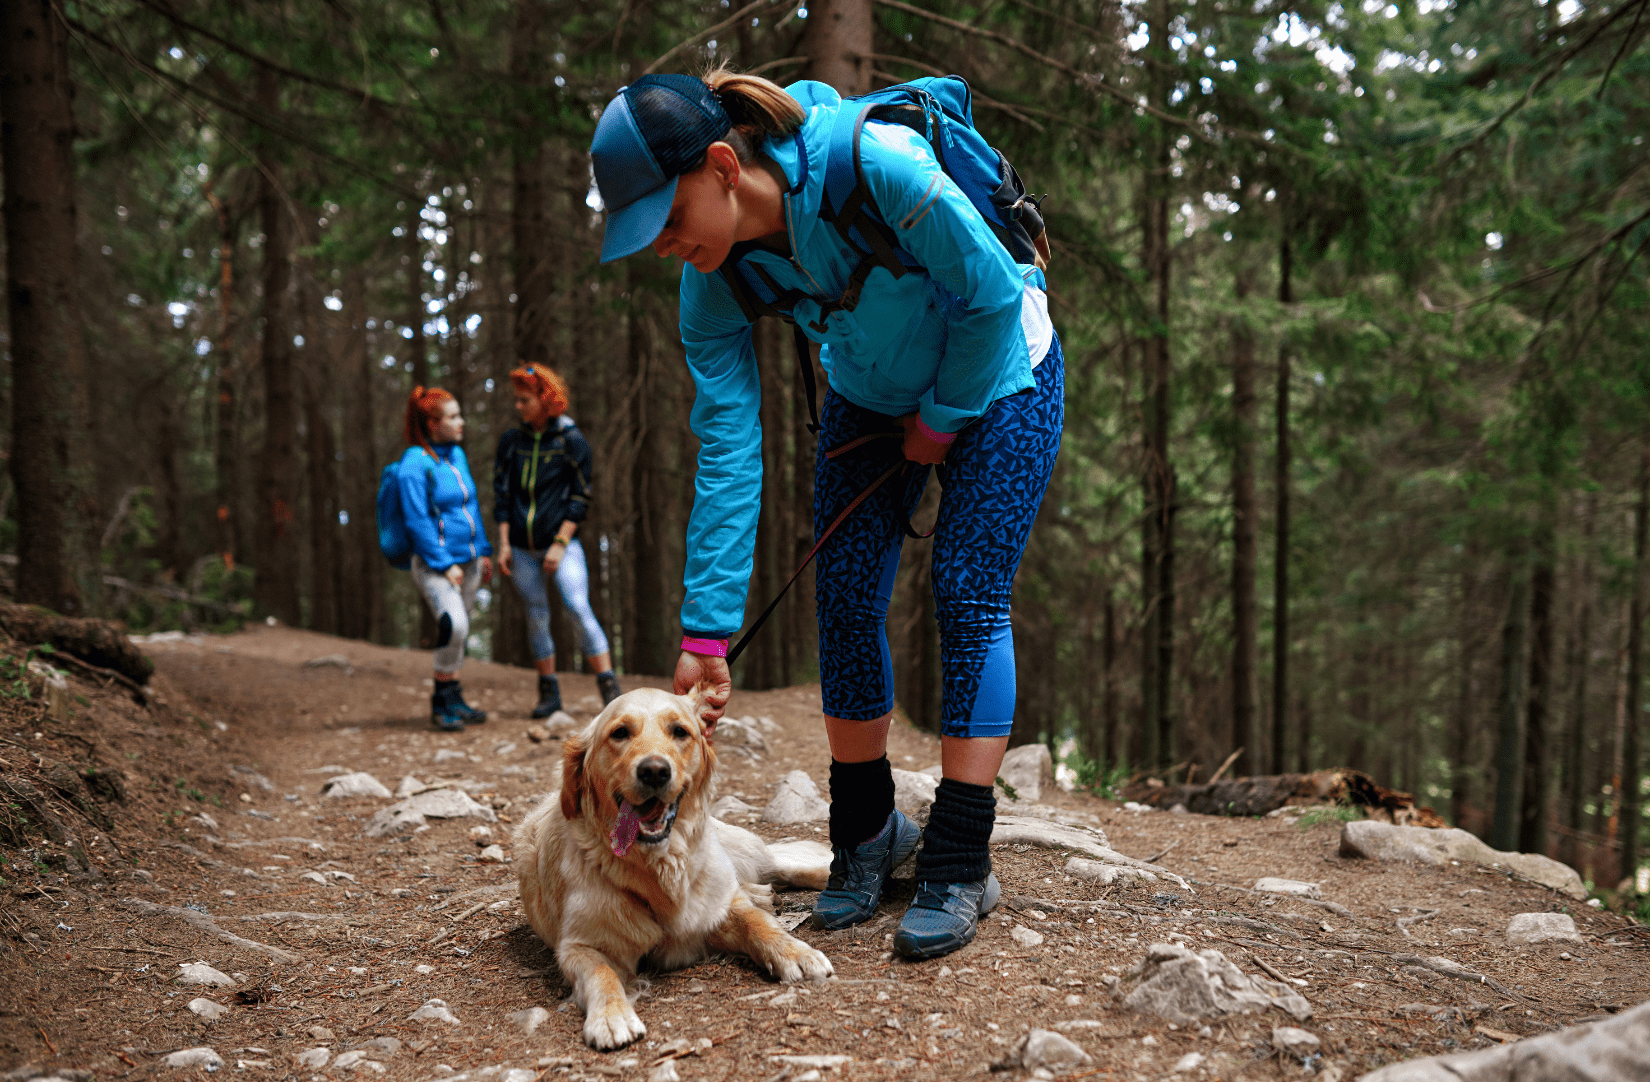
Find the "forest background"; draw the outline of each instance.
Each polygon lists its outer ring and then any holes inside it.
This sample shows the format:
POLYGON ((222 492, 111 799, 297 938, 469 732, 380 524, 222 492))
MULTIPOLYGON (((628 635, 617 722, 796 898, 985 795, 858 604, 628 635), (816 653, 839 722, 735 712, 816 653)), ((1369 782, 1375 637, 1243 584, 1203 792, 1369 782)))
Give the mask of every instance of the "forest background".
MULTIPOLYGON (((1074 739, 1084 781, 1114 782, 1134 766, 1203 777, 1235 751, 1240 774, 1351 766, 1412 792, 1501 848, 1553 852, 1607 888, 1625 875, 1643 891, 1642 604, 1650 498, 1650 99, 1649 2, 1168 0, 338 0, 244 4, 158 0, 20 0, 0 6, 7 283, 5 423, 10 479, 0 483, 0 545, 20 599, 155 630, 270 618, 332 634, 417 646, 427 633, 412 586, 377 553, 373 506, 380 467, 400 453, 405 396, 415 383, 449 388, 470 419, 465 445, 489 513, 492 448, 513 418, 505 373, 522 360, 563 372, 598 469, 587 541, 595 602, 625 672, 671 669, 696 445, 685 421, 693 392, 675 330, 678 263, 639 257, 604 267, 586 150, 601 106, 631 77, 725 62, 781 81, 819 78, 848 93, 951 71, 971 81, 978 124, 1047 202, 1052 313, 1067 349, 1068 395, 1063 451, 1016 585, 1017 741, 1074 739)), ((811 545, 811 439, 786 329, 767 320, 755 332, 763 384, 764 500, 751 605, 769 600, 811 545)), ((917 726, 937 725, 939 686, 925 543, 910 544, 890 620, 902 709, 917 726)), ((815 678, 812 602, 806 577, 735 671, 741 686, 765 689, 815 678)), ((470 647, 498 661, 527 662, 520 599, 497 581, 470 647)), ((570 627, 557 616, 558 661, 579 664, 570 627)))

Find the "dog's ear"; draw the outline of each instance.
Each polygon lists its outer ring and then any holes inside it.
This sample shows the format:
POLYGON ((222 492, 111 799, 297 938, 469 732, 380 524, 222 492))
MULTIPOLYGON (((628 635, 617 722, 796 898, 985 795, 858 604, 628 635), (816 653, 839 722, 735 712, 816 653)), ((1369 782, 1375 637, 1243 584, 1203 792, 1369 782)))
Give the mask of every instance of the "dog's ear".
POLYGON ((565 740, 563 752, 563 773, 560 805, 564 820, 576 819, 582 816, 581 802, 586 781, 585 756, 587 749, 583 740, 576 735, 565 740))

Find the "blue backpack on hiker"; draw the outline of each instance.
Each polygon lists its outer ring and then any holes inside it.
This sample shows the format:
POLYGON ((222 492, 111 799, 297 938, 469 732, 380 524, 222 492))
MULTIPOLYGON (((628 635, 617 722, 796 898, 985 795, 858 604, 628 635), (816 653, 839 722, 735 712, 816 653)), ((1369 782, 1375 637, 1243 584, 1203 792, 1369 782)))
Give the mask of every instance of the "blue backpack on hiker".
MULTIPOLYGON (((380 550, 393 568, 409 571, 414 550, 412 539, 407 527, 398 484, 399 460, 386 465, 382 470, 376 500, 376 520, 380 550)), ((426 468, 426 479, 431 513, 440 528, 441 522, 435 503, 433 469, 426 468)))
MULTIPOLYGON (((1016 263, 1045 267, 1049 253, 1038 199, 1027 195, 1023 182, 1006 157, 989 145, 973 123, 970 86, 958 75, 925 78, 844 99, 831 132, 820 218, 834 227, 844 243, 861 257, 842 295, 835 301, 823 302, 815 331, 823 331, 826 318, 836 310, 854 311, 870 272, 880 266, 896 279, 910 271, 923 269, 914 257, 899 247, 898 237, 882 215, 865 180, 860 159, 860 138, 867 119, 903 123, 927 139, 941 168, 957 184, 1016 263)), ((782 289, 758 267, 736 259, 719 269, 746 318, 753 322, 760 316, 773 316, 791 323, 813 422, 809 431, 817 431, 816 387, 807 338, 790 313, 793 305, 809 295, 798 289, 782 289)))

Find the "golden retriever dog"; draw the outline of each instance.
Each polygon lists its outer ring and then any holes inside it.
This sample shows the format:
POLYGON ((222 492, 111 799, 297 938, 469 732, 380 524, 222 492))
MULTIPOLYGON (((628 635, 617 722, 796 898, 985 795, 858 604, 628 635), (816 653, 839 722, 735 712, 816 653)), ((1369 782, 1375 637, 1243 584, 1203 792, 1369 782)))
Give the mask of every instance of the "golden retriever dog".
POLYGON ((564 745, 563 784, 528 815, 514 835, 523 910, 537 935, 552 948, 584 1016, 583 1039, 595 1049, 617 1049, 647 1033, 626 994, 643 961, 660 969, 680 968, 723 950, 751 956, 783 983, 828 978, 834 970, 823 954, 783 931, 772 916, 770 879, 822 890, 829 872, 830 850, 815 841, 769 845, 752 833, 712 818, 716 749, 700 718, 699 700, 644 688, 621 695, 564 745))

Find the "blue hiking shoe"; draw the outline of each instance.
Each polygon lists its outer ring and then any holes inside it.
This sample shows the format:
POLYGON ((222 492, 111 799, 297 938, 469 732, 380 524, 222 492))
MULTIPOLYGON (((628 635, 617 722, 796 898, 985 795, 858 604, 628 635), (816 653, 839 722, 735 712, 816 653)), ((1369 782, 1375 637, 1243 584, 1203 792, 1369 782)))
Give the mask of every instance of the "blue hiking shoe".
POLYGON ((431 721, 436 729, 447 732, 461 732, 465 730, 465 721, 451 708, 449 696, 438 690, 431 697, 431 721))
POLYGON ((837 930, 863 922, 875 912, 887 879, 895 869, 912 856, 920 839, 920 828, 896 809, 891 813, 882 830, 872 838, 853 847, 834 850, 827 888, 818 895, 812 917, 813 926, 825 930, 837 930))
POLYGON ((448 699, 448 712, 466 725, 479 725, 487 720, 487 712, 471 707, 464 701, 461 684, 454 679, 445 689, 448 699))
POLYGON ((975 937, 979 918, 994 909, 1000 898, 1000 885, 995 875, 990 873, 982 880, 963 883, 920 883, 914 900, 902 920, 893 940, 894 949, 902 956, 914 960, 930 959, 948 954, 966 945, 975 937))
POLYGON ((439 730, 456 732, 465 730, 466 726, 484 723, 487 717, 485 712, 472 708, 464 701, 460 684, 456 681, 438 683, 431 698, 432 722, 439 730))

